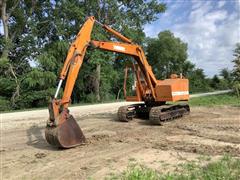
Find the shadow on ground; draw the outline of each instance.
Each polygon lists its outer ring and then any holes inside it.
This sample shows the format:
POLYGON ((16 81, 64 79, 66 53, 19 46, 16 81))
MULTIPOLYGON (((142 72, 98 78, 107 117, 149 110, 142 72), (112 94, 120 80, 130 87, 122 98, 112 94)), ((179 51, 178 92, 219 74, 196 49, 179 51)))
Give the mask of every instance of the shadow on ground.
POLYGON ((28 140, 27 143, 27 145, 31 146, 38 149, 49 150, 56 151, 60 149, 57 149, 49 145, 45 139, 44 134, 45 127, 41 127, 34 125, 32 126, 26 131, 28 140))

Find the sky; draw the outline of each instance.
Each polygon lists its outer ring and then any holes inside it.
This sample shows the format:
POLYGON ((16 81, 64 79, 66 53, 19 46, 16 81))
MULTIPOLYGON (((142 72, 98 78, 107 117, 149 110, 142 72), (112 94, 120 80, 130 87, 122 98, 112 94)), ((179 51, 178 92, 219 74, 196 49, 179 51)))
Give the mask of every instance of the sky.
POLYGON ((240 0, 158 0, 167 4, 167 11, 158 15, 159 19, 152 23, 144 26, 144 31, 147 36, 152 37, 157 37, 158 33, 165 30, 170 30, 178 37, 188 44, 188 60, 195 64, 197 68, 202 68, 207 76, 211 77, 215 74, 219 74, 220 70, 224 68, 232 69, 233 65, 232 61, 233 57, 233 51, 237 42, 240 42, 240 0))

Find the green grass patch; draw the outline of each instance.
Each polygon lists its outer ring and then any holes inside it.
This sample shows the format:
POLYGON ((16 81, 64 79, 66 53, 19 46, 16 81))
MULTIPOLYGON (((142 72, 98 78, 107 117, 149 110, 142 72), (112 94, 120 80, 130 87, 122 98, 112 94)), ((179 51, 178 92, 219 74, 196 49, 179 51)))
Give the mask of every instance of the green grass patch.
POLYGON ((190 106, 216 106, 227 105, 236 106, 240 106, 240 98, 235 95, 236 94, 228 93, 230 94, 213 95, 203 97, 199 97, 191 98, 189 102, 190 106))
POLYGON ((161 177, 159 173, 156 171, 149 168, 147 168, 144 166, 134 164, 129 166, 126 171, 125 171, 120 175, 113 175, 109 178, 105 178, 107 179, 112 180, 153 180, 157 179, 161 177))
POLYGON ((159 172, 141 165, 133 165, 128 167, 122 174, 118 175, 113 175, 109 178, 106 179, 117 180, 218 180, 222 179, 227 180, 235 180, 240 179, 240 159, 229 157, 231 156, 224 156, 223 158, 215 162, 212 162, 204 166, 199 165, 199 163, 195 162, 188 163, 180 165, 178 169, 181 169, 179 170, 171 173, 163 174, 159 172))

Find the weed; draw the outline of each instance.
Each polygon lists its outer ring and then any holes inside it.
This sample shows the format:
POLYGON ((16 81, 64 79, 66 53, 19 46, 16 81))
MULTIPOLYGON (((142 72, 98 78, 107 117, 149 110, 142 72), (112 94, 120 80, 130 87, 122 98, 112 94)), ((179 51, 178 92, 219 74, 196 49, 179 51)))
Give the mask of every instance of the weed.
POLYGON ((240 179, 240 159, 234 158, 231 157, 226 155, 221 159, 217 161, 206 164, 208 165, 202 166, 195 161, 193 161, 189 163, 179 165, 181 170, 182 171, 176 172, 170 172, 166 174, 162 174, 159 172, 155 170, 148 168, 144 166, 140 165, 129 166, 122 174, 118 175, 114 175, 109 179, 120 180, 200 180, 218 180, 222 179, 227 180, 235 180, 240 179))

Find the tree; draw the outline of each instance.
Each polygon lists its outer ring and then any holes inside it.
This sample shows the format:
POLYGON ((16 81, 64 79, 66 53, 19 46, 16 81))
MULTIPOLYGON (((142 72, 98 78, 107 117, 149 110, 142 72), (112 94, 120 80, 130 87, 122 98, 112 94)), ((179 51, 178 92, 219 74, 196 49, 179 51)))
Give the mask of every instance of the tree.
POLYGON ((232 75, 231 71, 226 68, 223 68, 220 72, 220 74, 223 78, 224 79, 230 83, 231 83, 233 79, 231 78, 233 78, 232 75))
POLYGON ((214 75, 212 79, 210 84, 213 89, 219 89, 220 84, 220 80, 218 76, 216 75, 214 75))
POLYGON ((236 48, 235 48, 233 56, 234 56, 234 60, 232 61, 234 64, 233 74, 234 88, 236 91, 238 95, 239 98, 240 94, 240 43, 237 43, 236 46, 236 48))
POLYGON ((220 75, 222 78, 221 80, 220 78, 222 89, 227 89, 232 88, 233 83, 233 79, 232 72, 226 68, 224 68, 220 71, 220 75))
POLYGON ((237 43, 236 46, 236 48, 235 48, 233 56, 234 56, 234 60, 232 62, 234 63, 234 67, 233 72, 234 81, 237 82, 237 81, 240 82, 240 43, 237 43))
POLYGON ((198 68, 194 68, 191 72, 190 71, 187 77, 189 78, 190 93, 191 91, 191 93, 200 92, 208 92, 212 90, 212 89, 209 84, 210 84, 211 80, 207 79, 204 73, 203 69, 198 68))
POLYGON ((21 96, 18 100, 17 103, 18 107, 37 107, 46 105, 46 102, 48 102, 50 97, 54 94, 57 80, 57 72, 61 69, 62 63, 57 59, 54 57, 59 57, 63 56, 64 58, 67 48, 68 48, 68 44, 63 41, 59 41, 52 44, 51 43, 52 50, 47 47, 45 47, 42 51, 40 55, 39 55, 35 58, 35 62, 37 65, 36 67, 32 67, 31 71, 25 74, 24 78, 22 81, 22 89, 21 96))
MULTIPOLYGON (((131 37, 135 42, 142 43, 144 38, 143 25, 156 20, 158 14, 166 10, 166 5, 154 0, 147 1, 103 0, 87 0, 81 1, 77 0, 43 1, 19 0, 0 1, 1 5, 1 22, 4 26, 4 34, 0 36, 0 52, 1 57, 0 66, 0 94, 1 92, 0 103, 3 102, 7 107, 18 108, 40 106, 46 103, 55 88, 57 78, 67 53, 70 42, 72 42, 84 21, 87 16, 94 15, 100 22, 105 23, 127 36, 131 37)), ((119 86, 114 83, 122 81, 122 69, 117 68, 114 61, 120 57, 125 60, 125 56, 94 50, 91 54, 87 52, 84 62, 83 67, 79 74, 72 96, 72 102, 103 100, 113 98, 119 91, 119 86)), ((97 26, 94 26, 93 37, 98 40, 115 39, 97 26)))
POLYGON ((11 106, 14 107, 16 106, 16 102, 20 95, 21 87, 21 81, 24 77, 24 73, 30 70, 30 68, 27 57, 31 56, 34 49, 31 45, 34 41, 33 36, 29 33, 29 29, 27 25, 29 21, 33 7, 32 1, 24 0, 2 0, 0 6, 1 4, 0 14, 1 12, 1 22, 3 26, 3 37, 1 34, 0 39, 1 44, 0 47, 1 56, 0 61, 0 72, 1 70, 0 78, 2 82, 1 94, 6 95, 6 101, 11 101, 11 106))
MULTIPOLYGON (((101 0, 79 1, 74 0, 70 1, 56 1, 55 7, 53 10, 54 18, 51 22, 57 26, 59 32, 63 32, 62 39, 68 41, 72 39, 79 29, 79 26, 74 26, 85 21, 85 16, 94 15, 99 22, 105 23, 127 36, 131 38, 136 42, 141 43, 144 37, 143 28, 142 28, 144 24, 151 22, 156 19, 156 15, 164 11, 166 7, 165 5, 154 0, 146 2, 142 1, 133 2, 129 1, 117 1, 115 0, 111 1, 101 0), (75 14, 72 12, 78 12, 79 17, 75 14), (65 36, 66 33, 69 36, 65 36)), ((88 81, 80 82, 83 79, 80 72, 78 82, 74 88, 81 89, 85 89, 85 93, 83 94, 78 91, 75 91, 72 98, 74 102, 79 102, 80 98, 74 99, 77 97, 84 99, 89 95, 92 102, 92 94, 95 94, 98 101, 109 97, 112 92, 112 87, 107 79, 120 70, 115 70, 111 67, 114 63, 113 60, 118 59, 118 55, 112 53, 108 53, 96 51, 91 51, 91 53, 87 53, 82 70, 88 81), (85 71, 84 68, 90 70, 91 73, 85 71), (85 62, 87 58, 88 62, 85 62)), ((95 25, 92 37, 95 39, 100 40, 115 39, 109 34, 105 33, 102 29, 95 25)))
POLYGON ((191 65, 186 63, 187 59, 187 44, 183 42, 180 38, 175 37, 173 33, 169 31, 163 31, 158 34, 158 38, 156 38, 150 39, 147 48, 147 57, 149 61, 153 68, 153 70, 156 74, 158 78, 166 78, 170 76, 170 74, 175 73, 179 74, 180 73, 188 73, 183 71, 185 67, 186 69, 188 65, 191 65))

